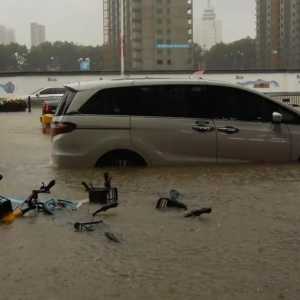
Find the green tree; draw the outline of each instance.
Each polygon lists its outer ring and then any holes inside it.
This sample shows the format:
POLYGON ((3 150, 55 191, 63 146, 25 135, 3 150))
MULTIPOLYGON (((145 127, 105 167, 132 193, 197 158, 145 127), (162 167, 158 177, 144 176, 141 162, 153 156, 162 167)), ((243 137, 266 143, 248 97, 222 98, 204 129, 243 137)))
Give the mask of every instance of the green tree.
POLYGON ((255 69, 256 65, 256 44, 254 39, 247 37, 247 38, 236 41, 232 43, 228 44, 221 43, 214 46, 204 55, 204 59, 208 70, 242 70, 255 69))
POLYGON ((58 42, 51 43, 47 42, 40 45, 32 48, 28 56, 28 62, 27 66, 28 70, 35 71, 79 71, 79 58, 89 58, 91 62, 91 70, 101 70, 102 62, 102 47, 98 46, 95 47, 91 46, 84 46, 73 44, 75 43, 56 41, 58 42))
POLYGON ((204 54, 204 53, 203 49, 199 45, 195 43, 194 45, 193 43, 193 52, 195 69, 205 69, 204 54))
POLYGON ((22 71, 26 62, 28 54, 28 50, 27 50, 26 46, 19 45, 15 43, 12 43, 8 45, 0 45, 0 70, 1 72, 5 72, 22 71))

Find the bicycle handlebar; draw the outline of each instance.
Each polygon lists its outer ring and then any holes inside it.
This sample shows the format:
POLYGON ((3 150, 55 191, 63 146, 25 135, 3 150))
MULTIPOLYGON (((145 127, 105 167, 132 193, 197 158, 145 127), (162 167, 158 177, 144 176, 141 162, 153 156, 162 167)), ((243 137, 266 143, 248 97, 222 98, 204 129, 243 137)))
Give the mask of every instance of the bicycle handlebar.
POLYGON ((47 186, 46 187, 44 183, 42 183, 42 185, 39 190, 38 190, 35 192, 42 193, 50 193, 50 190, 55 184, 56 183, 55 180, 53 180, 49 182, 47 186))
POLYGON ((46 186, 43 182, 39 190, 33 190, 29 197, 27 198, 25 202, 29 203, 27 204, 32 204, 31 201, 33 200, 37 200, 38 196, 38 194, 43 193, 50 193, 50 190, 55 184, 56 183, 55 180, 51 180, 46 186))

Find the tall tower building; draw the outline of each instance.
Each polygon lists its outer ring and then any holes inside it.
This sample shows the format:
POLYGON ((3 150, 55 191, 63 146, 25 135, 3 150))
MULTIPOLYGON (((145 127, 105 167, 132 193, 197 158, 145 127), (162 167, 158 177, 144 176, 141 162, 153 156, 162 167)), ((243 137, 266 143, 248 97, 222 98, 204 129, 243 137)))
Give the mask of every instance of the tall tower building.
POLYGON ((31 46, 33 47, 37 46, 46 41, 46 30, 44 25, 41 25, 37 23, 32 23, 30 24, 31 32, 31 46))
POLYGON ((267 69, 288 68, 300 68, 300 33, 299 29, 300 25, 300 4, 299 0, 256 0, 257 9, 257 36, 256 40, 257 44, 257 60, 259 68, 267 69))
POLYGON ((203 49, 208 50, 213 46, 217 44, 222 42, 222 23, 221 21, 216 19, 216 15, 215 11, 210 2, 210 0, 208 0, 208 4, 207 7, 204 11, 200 24, 199 33, 200 31, 199 41, 198 41, 200 45, 203 49))
MULTIPOLYGON (((124 37, 125 67, 127 71, 135 71, 177 70, 189 70, 193 68, 193 48, 192 0, 183 1, 179 0, 124 0, 124 37)), ((120 57, 120 4, 119 0, 104 0, 104 39, 108 49, 116 53, 116 57, 120 57)))
POLYGON ((0 44, 3 44, 1 45, 5 44, 6 34, 6 27, 2 25, 0 25, 0 44))
POLYGON ((10 28, 6 28, 5 26, 1 25, 0 26, 0 44, 9 45, 11 43, 15 43, 16 41, 15 36, 15 32, 14 30, 10 28))
POLYGON ((8 28, 6 32, 6 44, 15 43, 16 41, 15 35, 15 31, 13 29, 9 28, 8 28))
POLYGON ((121 26, 120 21, 120 0, 104 0, 103 5, 103 23, 104 21, 103 27, 104 31, 105 59, 105 64, 108 68, 113 69, 120 68, 120 56, 121 52, 120 47, 120 30, 121 26))

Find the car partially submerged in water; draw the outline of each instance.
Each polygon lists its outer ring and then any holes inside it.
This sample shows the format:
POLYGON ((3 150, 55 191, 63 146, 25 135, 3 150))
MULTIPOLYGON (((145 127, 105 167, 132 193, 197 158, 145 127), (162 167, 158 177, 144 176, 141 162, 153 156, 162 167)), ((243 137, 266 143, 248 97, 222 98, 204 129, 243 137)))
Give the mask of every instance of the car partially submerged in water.
POLYGON ((59 101, 64 94, 66 90, 65 87, 45 87, 47 88, 42 88, 36 91, 29 95, 28 95, 26 101, 30 96, 31 103, 34 104, 41 104, 45 101, 53 101, 57 100, 59 101))
POLYGON ((87 83, 77 83, 66 86, 67 90, 58 108, 52 124, 52 156, 54 163, 60 166, 103 166, 193 164, 204 162, 279 162, 300 161, 300 113, 295 108, 273 100, 265 95, 243 87, 231 84, 194 79, 146 79, 105 80, 87 83))

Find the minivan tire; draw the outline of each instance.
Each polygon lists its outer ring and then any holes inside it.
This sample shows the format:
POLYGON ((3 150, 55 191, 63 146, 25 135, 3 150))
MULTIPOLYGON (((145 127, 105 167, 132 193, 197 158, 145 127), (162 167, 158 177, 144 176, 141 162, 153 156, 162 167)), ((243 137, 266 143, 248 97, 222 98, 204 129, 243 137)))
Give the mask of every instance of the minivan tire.
POLYGON ((147 164, 145 160, 140 155, 135 152, 129 150, 121 149, 119 150, 115 150, 107 153, 98 159, 97 164, 96 162, 96 167, 115 167, 142 166, 146 166, 147 164))

